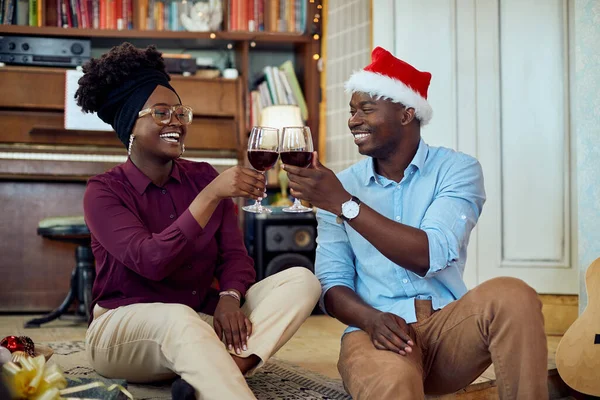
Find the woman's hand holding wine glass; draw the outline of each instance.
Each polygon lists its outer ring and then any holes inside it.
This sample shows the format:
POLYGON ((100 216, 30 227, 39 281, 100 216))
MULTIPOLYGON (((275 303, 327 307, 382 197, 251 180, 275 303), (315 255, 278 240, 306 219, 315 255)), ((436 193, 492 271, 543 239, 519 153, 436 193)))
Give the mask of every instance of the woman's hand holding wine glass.
POLYGON ((243 197, 257 200, 263 198, 266 188, 263 175, 255 170, 239 166, 235 166, 226 170, 217 176, 206 188, 211 193, 219 200, 237 197, 243 197))

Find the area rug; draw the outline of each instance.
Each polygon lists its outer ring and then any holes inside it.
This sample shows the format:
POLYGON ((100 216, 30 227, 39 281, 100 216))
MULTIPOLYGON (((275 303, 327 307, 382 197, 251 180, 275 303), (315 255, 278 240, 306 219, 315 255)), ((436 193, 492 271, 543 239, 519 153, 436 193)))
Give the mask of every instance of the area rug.
MULTIPOLYGON (((252 377, 247 379, 248 384, 258 400, 298 400, 302 399, 321 400, 351 400, 350 396, 346 393, 340 380, 328 378, 275 358, 273 358, 252 377)), ((63 341, 45 343, 55 351, 50 361, 58 364, 68 378, 81 379, 102 379, 88 364, 85 354, 83 341, 63 341)), ((171 381, 152 384, 128 384, 127 388, 136 399, 158 400, 171 399, 170 392, 171 381)))

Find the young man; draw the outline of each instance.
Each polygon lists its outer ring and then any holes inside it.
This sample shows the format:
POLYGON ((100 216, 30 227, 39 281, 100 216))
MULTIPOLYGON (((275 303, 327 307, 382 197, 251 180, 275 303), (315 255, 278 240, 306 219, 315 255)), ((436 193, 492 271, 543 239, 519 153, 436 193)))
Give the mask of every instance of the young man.
POLYGON ((444 148, 430 147, 421 139, 420 128, 431 120, 432 112, 426 96, 432 74, 419 71, 381 48, 375 48, 370 66, 351 76, 345 87, 351 92, 349 128, 360 153, 368 157, 337 175, 322 165, 315 155, 312 168, 306 169, 285 165, 289 174, 291 194, 318 206, 318 242, 316 272, 323 289, 321 305, 328 313, 349 326, 343 337, 338 367, 348 392, 356 399, 423 399, 425 394, 445 394, 454 392, 468 385, 493 362, 501 399, 547 399, 547 348, 540 302, 535 291, 520 280, 509 278, 491 279, 468 292, 462 277, 469 237, 481 213, 485 198, 482 170, 477 160, 467 155, 444 148))

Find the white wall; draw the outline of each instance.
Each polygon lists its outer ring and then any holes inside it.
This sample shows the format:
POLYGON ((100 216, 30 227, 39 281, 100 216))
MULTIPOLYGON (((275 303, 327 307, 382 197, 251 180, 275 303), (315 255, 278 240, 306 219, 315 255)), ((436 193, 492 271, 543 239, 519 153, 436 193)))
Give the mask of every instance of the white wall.
POLYGON ((577 273, 571 252, 573 242, 571 234, 572 212, 570 97, 570 72, 569 53, 572 42, 570 0, 373 0, 373 24, 374 44, 383 46, 418 69, 433 73, 428 99, 433 109, 433 121, 423 129, 422 135, 429 144, 453 148, 479 158, 484 171, 488 200, 477 228, 472 236, 465 278, 469 287, 496 276, 514 276, 522 279, 543 293, 576 293, 577 273))
POLYGON ((587 297, 585 283, 585 274, 590 263, 600 256, 600 97, 600 0, 575 0, 574 13, 575 45, 575 88, 573 92, 574 98, 574 119, 577 154, 577 161, 576 165, 578 217, 575 233, 579 236, 578 247, 580 278, 580 313, 587 306, 587 297))

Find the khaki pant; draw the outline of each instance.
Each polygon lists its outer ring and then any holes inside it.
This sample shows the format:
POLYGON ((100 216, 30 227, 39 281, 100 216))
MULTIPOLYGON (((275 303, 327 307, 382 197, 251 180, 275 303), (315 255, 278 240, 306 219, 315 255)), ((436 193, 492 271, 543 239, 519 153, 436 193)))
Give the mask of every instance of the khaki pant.
MULTIPOLYGON (((86 334, 86 347, 88 359, 95 370, 104 377, 117 378, 140 383, 172 378, 178 374, 197 390, 197 399, 251 399, 255 398, 227 349, 215 334, 211 316, 197 313, 188 306, 177 304, 154 303, 150 304, 135 304, 110 310, 100 309, 101 313, 97 313, 86 334)), ((248 350, 243 352, 241 358, 256 354, 261 360, 259 367, 287 342, 311 313, 319 297, 321 290, 319 282, 311 272, 304 268, 290 268, 257 283, 248 290, 242 310, 253 324, 252 334, 248 342, 248 350)))
POLYGON ((424 394, 446 394, 455 392, 469 385, 493 362, 495 369, 500 399, 548 400, 547 377, 547 346, 541 304, 535 291, 521 281, 513 278, 497 278, 486 282, 471 290, 462 298, 435 312, 431 310, 431 301, 416 301, 418 323, 411 324, 409 334, 414 341, 413 352, 405 356, 388 351, 376 350, 367 333, 358 331, 344 335, 338 367, 346 388, 355 400, 371 399, 376 400, 395 399, 418 400, 424 398, 424 394))

